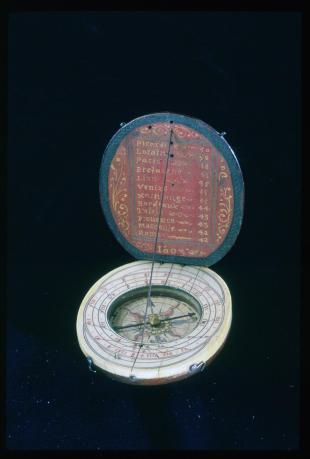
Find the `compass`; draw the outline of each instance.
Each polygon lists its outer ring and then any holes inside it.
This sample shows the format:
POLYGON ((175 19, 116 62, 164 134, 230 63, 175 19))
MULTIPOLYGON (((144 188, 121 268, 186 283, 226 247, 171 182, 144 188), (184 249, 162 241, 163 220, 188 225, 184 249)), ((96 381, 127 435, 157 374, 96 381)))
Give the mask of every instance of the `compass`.
POLYGON ((114 379, 133 384, 154 385, 181 380, 203 370, 221 349, 228 335, 232 319, 232 305, 230 292, 224 280, 208 267, 224 256, 234 243, 241 226, 243 210, 243 180, 238 162, 231 148, 222 135, 202 121, 187 116, 168 113, 157 113, 138 118, 122 126, 112 138, 104 153, 100 171, 100 198, 105 218, 118 241, 137 261, 119 267, 101 277, 86 294, 79 308, 76 327, 79 344, 93 372, 99 369, 114 379))

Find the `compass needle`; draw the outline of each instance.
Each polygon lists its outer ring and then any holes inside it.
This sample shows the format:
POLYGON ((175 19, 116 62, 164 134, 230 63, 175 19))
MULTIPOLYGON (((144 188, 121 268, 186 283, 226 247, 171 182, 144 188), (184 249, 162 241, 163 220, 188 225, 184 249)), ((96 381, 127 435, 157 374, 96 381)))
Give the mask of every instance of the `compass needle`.
POLYGON ((243 206, 243 185, 241 172, 236 158, 226 140, 207 124, 194 118, 168 113, 158 113, 141 117, 122 125, 104 152, 100 172, 100 198, 106 220, 121 245, 138 260, 118 267, 107 273, 93 285, 81 303, 76 324, 78 340, 83 353, 103 372, 118 380, 132 384, 162 384, 183 379, 203 369, 224 344, 231 325, 232 313, 230 292, 223 279, 208 267, 226 254, 234 242, 241 226, 243 206))

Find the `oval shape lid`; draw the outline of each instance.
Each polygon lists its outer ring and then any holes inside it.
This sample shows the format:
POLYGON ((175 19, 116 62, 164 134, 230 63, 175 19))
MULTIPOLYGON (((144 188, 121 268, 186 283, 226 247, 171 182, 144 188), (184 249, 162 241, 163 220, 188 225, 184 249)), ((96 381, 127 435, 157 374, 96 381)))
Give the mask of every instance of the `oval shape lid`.
POLYGON ((243 213, 244 189, 242 174, 237 160, 231 148, 221 134, 204 122, 191 117, 170 113, 156 113, 140 117, 122 126, 111 139, 104 153, 100 170, 100 200, 106 220, 119 243, 135 258, 185 264, 210 266, 222 258, 234 244, 241 227, 243 213))

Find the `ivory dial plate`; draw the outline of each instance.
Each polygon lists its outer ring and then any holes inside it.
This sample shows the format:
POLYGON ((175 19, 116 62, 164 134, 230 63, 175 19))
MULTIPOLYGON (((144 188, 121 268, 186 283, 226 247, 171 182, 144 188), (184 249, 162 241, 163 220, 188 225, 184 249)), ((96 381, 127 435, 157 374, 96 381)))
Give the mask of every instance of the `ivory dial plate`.
POLYGON ((113 378, 133 384, 161 384, 185 378, 203 369, 223 346, 229 331, 232 317, 231 298, 227 285, 216 273, 205 267, 155 262, 152 281, 152 308, 148 311, 144 328, 144 312, 146 308, 147 295, 152 263, 148 261, 137 261, 122 266, 110 272, 97 281, 85 296, 79 309, 76 326, 79 344, 86 357, 90 357, 95 365, 113 378), (144 334, 142 347, 140 340, 144 334))

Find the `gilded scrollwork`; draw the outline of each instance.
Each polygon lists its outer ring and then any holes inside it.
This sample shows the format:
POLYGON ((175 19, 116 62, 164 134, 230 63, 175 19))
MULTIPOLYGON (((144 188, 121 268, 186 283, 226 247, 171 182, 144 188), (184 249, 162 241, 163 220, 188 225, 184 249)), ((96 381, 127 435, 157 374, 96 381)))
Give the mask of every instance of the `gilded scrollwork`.
POLYGON ((136 241, 134 245, 142 251, 147 252, 149 253, 150 251, 151 253, 154 248, 154 243, 145 241, 136 241))
POLYGON ((127 188, 127 176, 125 168, 126 168, 126 150, 123 148, 116 154, 111 164, 109 180, 109 184, 110 200, 114 216, 120 229, 125 236, 128 236, 129 230, 128 210, 127 199, 128 195, 127 188))
POLYGON ((224 171, 220 171, 219 174, 219 181, 220 181, 228 177, 228 173, 224 171))
MULTIPOLYGON (((149 134, 156 135, 160 136, 169 134, 172 126, 170 123, 154 123, 151 127, 147 126, 142 126, 137 129, 141 134, 149 134)), ((203 137, 199 133, 188 127, 175 123, 173 126, 173 130, 177 137, 184 138, 188 138, 199 139, 203 137)))
POLYGON ((216 243, 221 242, 224 236, 227 232, 229 228, 231 221, 233 206, 233 198, 232 191, 231 187, 224 187, 220 189, 219 205, 218 218, 218 222, 216 236, 216 243))

